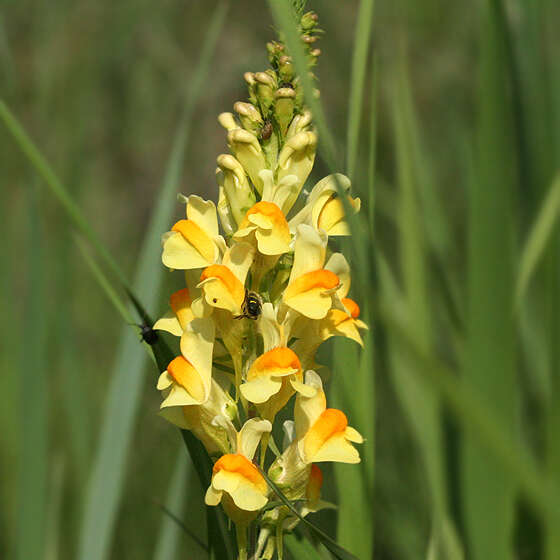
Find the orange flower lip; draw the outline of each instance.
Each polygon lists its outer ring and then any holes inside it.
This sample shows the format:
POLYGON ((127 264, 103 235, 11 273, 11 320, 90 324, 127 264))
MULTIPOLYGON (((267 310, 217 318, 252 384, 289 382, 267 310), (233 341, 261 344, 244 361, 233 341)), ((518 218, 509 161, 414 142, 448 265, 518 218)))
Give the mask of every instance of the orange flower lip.
POLYGON ((274 219, 276 221, 286 222, 285 216, 280 209, 275 203, 264 201, 260 201, 254 205, 246 214, 246 218, 253 214, 257 214, 258 213, 274 219))
POLYGON ((309 433, 313 433, 313 436, 317 438, 322 444, 335 435, 340 433, 344 433, 348 425, 347 417, 343 412, 337 409, 329 408, 323 411, 323 412, 311 428, 309 433))
POLYGON ((193 221, 183 219, 174 224, 171 231, 177 232, 181 234, 185 240, 189 242, 207 261, 212 262, 214 259, 214 245, 212 241, 205 231, 193 221))
POLYGON ((188 391, 193 398, 200 401, 204 400, 205 390, 200 375, 189 361, 182 356, 178 356, 171 361, 166 370, 176 383, 188 391))
POLYGON ((343 298, 342 301, 343 304, 354 319, 358 318, 360 314, 360 308, 357 303, 353 300, 349 298, 343 298))
POLYGON ((232 294, 236 294, 241 288, 244 298, 244 289, 239 280, 227 266, 218 264, 211 265, 204 269, 200 278, 201 282, 210 278, 215 278, 221 280, 227 289, 232 294))
POLYGON ((247 376, 249 381, 271 370, 276 370, 297 369, 299 374, 301 371, 301 364, 297 355, 290 349, 286 347, 277 347, 259 356, 252 365, 247 376))
POLYGON ((222 470, 232 473, 238 473, 250 482, 254 484, 264 493, 267 489, 267 485, 265 480, 255 465, 242 454, 237 453, 235 454, 228 454, 224 455, 214 464, 213 469, 214 474, 222 470))
POLYGON ((285 293, 285 297, 292 297, 298 294, 303 293, 318 288, 322 288, 326 291, 336 288, 340 282, 338 276, 331 271, 324 269, 320 269, 320 270, 308 272, 295 279, 288 287, 285 293))

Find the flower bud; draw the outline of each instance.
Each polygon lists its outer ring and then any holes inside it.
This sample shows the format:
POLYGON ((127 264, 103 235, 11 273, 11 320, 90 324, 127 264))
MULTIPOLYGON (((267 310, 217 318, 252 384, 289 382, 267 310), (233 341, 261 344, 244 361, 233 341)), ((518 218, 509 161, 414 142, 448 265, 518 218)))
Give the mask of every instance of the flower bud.
POLYGON ((266 163, 264 154, 257 138, 254 134, 242 129, 230 130, 228 137, 228 142, 237 159, 242 165, 258 192, 262 193, 263 184, 259 176, 259 172, 266 167, 266 163))
POLYGON ((218 182, 223 189, 232 215, 237 226, 242 221, 246 213, 255 203, 255 197, 248 180, 242 165, 232 155, 226 154, 222 154, 217 159, 218 169, 218 182))
POLYGON ((274 92, 277 86, 274 73, 264 72, 259 72, 255 74, 256 84, 256 93, 264 116, 267 115, 270 108, 274 101, 274 92))
POLYGON ((295 93, 294 89, 287 87, 276 90, 276 100, 274 112, 281 131, 282 136, 285 136, 289 125, 293 118, 295 99, 295 93))
POLYGON ((317 26, 318 18, 317 14, 313 11, 309 11, 303 15, 300 21, 301 28, 305 31, 311 31, 317 26))
POLYGON ((317 141, 317 137, 315 133, 309 131, 305 131, 297 134, 289 139, 284 146, 279 155, 278 162, 278 181, 289 175, 295 175, 298 179, 297 187, 284 205, 284 210, 286 214, 295 202, 313 166, 316 151, 317 141))
POLYGON ((263 121, 261 114, 255 106, 249 103, 237 102, 234 105, 234 110, 239 116, 243 127, 254 134, 258 133, 262 127, 263 121))
POLYGON ((287 56, 288 55, 284 55, 279 58, 278 63, 278 72, 280 79, 284 82, 291 82, 294 77, 294 71, 291 57, 287 56))
POLYGON ((312 121, 312 115, 309 110, 305 110, 304 112, 295 116, 292 121, 289 127, 287 134, 287 139, 288 139, 303 131, 307 130, 312 121))
POLYGON ((239 126, 235 119, 233 114, 229 112, 222 112, 218 117, 218 121, 220 125, 224 128, 229 131, 234 129, 239 128, 239 126))

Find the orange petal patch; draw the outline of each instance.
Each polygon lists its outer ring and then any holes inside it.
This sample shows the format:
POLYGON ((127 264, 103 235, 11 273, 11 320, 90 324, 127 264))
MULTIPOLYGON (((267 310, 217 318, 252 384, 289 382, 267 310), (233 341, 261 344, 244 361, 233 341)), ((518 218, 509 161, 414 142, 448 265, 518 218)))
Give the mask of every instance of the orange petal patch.
POLYGON ((167 368, 168 374, 173 378, 174 382, 182 387, 195 399, 201 401, 204 399, 205 391, 203 383, 200 375, 188 360, 182 356, 178 356, 170 362, 167 368))
POLYGON ((349 298, 343 298, 341 301, 348 311, 350 313, 351 317, 355 319, 359 317, 360 313, 360 308, 357 303, 353 300, 349 298))
POLYGON ((170 297, 170 306, 182 327, 185 328, 186 324, 192 320, 193 316, 191 309, 191 303, 192 303, 188 289, 184 288, 173 293, 170 297))
POLYGON ((215 278, 221 281, 236 301, 243 301, 245 297, 245 291, 244 287, 239 280, 227 266, 216 264, 217 265, 212 265, 203 270, 200 278, 201 282, 210 278, 215 278))
POLYGON ((344 433, 348 425, 347 417, 343 412, 337 409, 330 408, 325 410, 312 426, 306 436, 306 448, 313 449, 315 453, 321 448, 323 444, 333 436, 340 433, 344 433))
POLYGON ((269 373, 273 374, 273 371, 294 369, 298 370, 298 375, 301 376, 301 364, 299 358, 291 349, 284 347, 277 347, 259 356, 251 366, 247 374, 247 379, 250 381, 260 376, 269 373))
POLYGON ((260 473, 256 466, 243 455, 238 453, 234 454, 228 454, 224 455, 214 464, 213 469, 214 474, 222 470, 233 473, 239 474, 252 483, 257 486, 260 491, 264 494, 267 490, 267 483, 260 473))
POLYGON ((185 239, 189 243, 201 254, 201 256, 209 262, 213 262, 214 258, 215 246, 211 238, 207 235, 205 231, 198 226, 194 221, 183 219, 174 224, 171 231, 179 232, 185 239))
POLYGON ((261 214, 269 218, 273 222, 274 226, 281 228, 289 233, 289 227, 286 219, 280 208, 275 203, 264 201, 262 201, 257 203, 247 212, 243 221, 240 225, 240 229, 250 226, 249 216, 255 214, 261 214))
POLYGON ((324 291, 336 288, 340 283, 337 275, 331 271, 322 268, 321 270, 313 271, 303 274, 290 283, 285 292, 284 297, 286 299, 305 292, 318 288, 326 290, 324 291))

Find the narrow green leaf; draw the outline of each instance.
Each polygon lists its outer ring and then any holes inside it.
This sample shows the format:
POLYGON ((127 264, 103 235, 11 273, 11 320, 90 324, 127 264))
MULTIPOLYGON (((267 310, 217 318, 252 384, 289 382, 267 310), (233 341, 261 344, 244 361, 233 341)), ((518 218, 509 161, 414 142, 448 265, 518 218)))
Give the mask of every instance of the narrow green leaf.
POLYGON ((129 284, 125 274, 102 242, 85 217, 47 161, 34 144, 20 124, 4 102, 0 98, 0 121, 3 121, 8 131, 16 143, 38 174, 46 183, 54 197, 58 200, 74 228, 88 239, 98 254, 124 286, 128 286, 129 284))
POLYGON ((283 503, 299 520, 305 524, 332 554, 339 560, 358 560, 355 556, 344 549, 339 545, 328 535, 301 515, 299 512, 276 485, 268 476, 264 471, 257 466, 257 467, 269 486, 283 503))
POLYGON ((284 537, 285 545, 295 560, 322 560, 322 557, 312 544, 306 539, 299 539, 293 534, 289 534, 284 537))
MULTIPOLYGON (((415 134, 411 116, 410 90, 407 78, 406 63, 403 44, 392 88, 392 108, 399 190, 398 224, 400 233, 399 242, 399 256, 403 279, 405 297, 408 305, 409 319, 419 338, 419 342, 426 353, 432 352, 433 340, 428 294, 428 275, 426 269, 426 244, 423 234, 418 162, 415 152, 415 134)), ((412 430, 420 445, 427 474, 435 524, 445 518, 447 505, 446 478, 443 461, 443 438, 439 399, 429 384, 417 374, 414 359, 401 348, 397 341, 389 340, 390 357, 395 388, 404 409, 409 418, 412 430)))
MULTIPOLYGON (((464 375, 473 388, 491 402, 503 430, 512 438, 517 418, 517 375, 515 365, 515 347, 512 315, 514 296, 513 242, 514 238, 513 195, 515 189, 512 114, 508 96, 507 49, 505 37, 506 20, 501 0, 487 0, 480 4, 480 27, 479 120, 477 134, 478 157, 475 178, 469 187, 468 322, 464 375)), ((464 449, 462 475, 463 507, 470 555, 475 560, 505 560, 511 557, 511 542, 515 510, 515 485, 496 459, 490 456, 475 438, 468 434, 464 449)))
POLYGON ((502 427, 503 422, 487 397, 466 380, 459 377, 424 350, 415 330, 412 330, 401 301, 385 299, 376 306, 376 318, 397 338, 416 360, 418 373, 425 377, 445 401, 465 432, 484 449, 487 461, 495 460, 501 467, 501 476, 509 476, 518 484, 522 492, 538 513, 545 517, 549 516, 556 524, 560 524, 560 488, 553 484, 537 466, 533 458, 523 446, 506 430, 502 427))
POLYGON ((351 425, 360 431, 366 440, 359 450, 362 460, 361 465, 349 465, 334 463, 334 469, 338 491, 337 542, 360 558, 371 558, 373 553, 373 483, 374 461, 374 419, 375 401, 373 377, 374 373, 369 342, 360 357, 357 344, 353 341, 336 338, 333 351, 333 380, 329 400, 333 406, 340 408, 345 412, 351 425), (356 376, 343 375, 345 371, 358 372, 356 376))
POLYGON ((361 0, 356 19, 356 27, 350 87, 347 139, 347 171, 350 178, 354 178, 359 146, 360 125, 362 121, 362 113, 363 95, 370 40, 373 23, 374 0, 361 0))
POLYGON ((553 182, 534 222, 523 248, 520 261, 515 294, 516 304, 517 308, 523 298, 542 256, 555 228, 560 212, 560 176, 557 176, 553 182))
POLYGON ((187 503, 187 484, 192 467, 189 462, 182 446, 179 450, 173 474, 169 485, 169 489, 164 508, 164 513, 156 546, 154 556, 154 560, 175 560, 177 557, 177 551, 182 532, 186 533, 200 548, 207 551, 207 546, 185 526, 181 519, 187 503))
MULTIPOLYGON (((140 351, 137 337, 127 326, 123 332, 109 389, 100 439, 88 488, 80 536, 78 553, 81 560, 99 560, 107 558, 110 549, 111 539, 125 480, 126 459, 133 436, 134 419, 137 412, 144 376, 145 354, 140 351)), ((226 9, 224 4, 220 4, 213 15, 201 53, 197 69, 190 81, 191 86, 187 98, 184 115, 178 126, 161 191, 140 254, 138 269, 133 291, 148 309, 152 309, 158 300, 162 271, 160 259, 160 234, 166 230, 175 203, 180 173, 196 100, 199 96, 209 67, 213 51, 225 19, 226 9)))
POLYGON ((62 508, 63 497, 65 484, 65 463, 62 455, 55 455, 51 463, 51 470, 50 477, 46 535, 46 542, 44 556, 44 560, 58 560, 60 557, 60 547, 62 540, 61 528, 62 508))
POLYGON ((45 537, 47 508, 48 442, 48 410, 46 336, 46 317, 44 285, 44 261, 42 241, 45 237, 41 231, 41 214, 39 210, 39 198, 37 189, 29 187, 27 204, 29 221, 27 225, 28 279, 25 315, 33 319, 22 324, 25 330, 21 338, 26 341, 22 346, 23 354, 19 373, 20 385, 20 433, 19 499, 16 549, 16 559, 21 560, 43 557, 46 543, 45 537))

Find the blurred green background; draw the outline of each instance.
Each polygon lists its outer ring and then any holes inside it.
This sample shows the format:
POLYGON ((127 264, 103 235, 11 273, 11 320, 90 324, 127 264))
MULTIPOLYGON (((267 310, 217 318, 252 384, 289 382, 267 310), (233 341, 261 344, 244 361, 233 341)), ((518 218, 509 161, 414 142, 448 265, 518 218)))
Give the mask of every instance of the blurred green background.
MULTIPOLYGON (((341 503, 341 510, 317 515, 315 521, 361 558, 368 558, 373 541, 376 559, 560 558, 557 489, 549 480, 560 482, 560 339, 560 244, 554 229, 559 206, 558 183, 551 187, 560 162, 560 6, 556 0, 460 1, 377 0, 357 147, 353 189, 363 197, 363 217, 375 215, 375 236, 362 229, 351 265, 376 273, 358 281, 352 295, 373 319, 373 343, 368 346, 370 385, 368 426, 359 425, 365 409, 352 414, 352 367, 360 361, 353 346, 329 344, 322 352, 347 376, 329 389, 333 403, 346 404, 351 424, 367 433, 375 428, 360 481, 344 466, 328 470, 324 497, 341 503), (372 118, 376 123, 375 175, 371 175, 372 118)), ((198 547, 159 507, 165 502, 195 533, 204 535, 202 493, 175 430, 158 417, 155 367, 95 281, 76 244, 66 215, 0 122, 1 246, 0 272, 2 332, 0 342, 0 557, 24 559, 117 558, 205 558, 198 547), (103 486, 103 473, 111 472, 111 447, 100 460, 104 440, 123 451, 122 468, 103 486), (119 394, 128 412, 119 424, 119 394), (116 413, 114 426, 105 425, 109 408, 116 413)), ((140 281, 149 312, 158 317, 178 279, 162 270, 159 250, 141 251, 167 172, 169 191, 216 198, 215 157, 228 149, 216 116, 247 96, 242 74, 267 68, 265 42, 274 37, 273 20, 264 1, 232 1, 191 118, 183 162, 175 160, 176 179, 168 174, 176 130, 195 77, 216 3, 192 1, 3 0, 0 6, 0 97, 17 117, 130 279, 142 264, 164 283, 140 281)), ((345 160, 353 47, 360 24, 358 0, 310 0, 325 32, 317 72, 323 108, 341 160, 345 160)), ((173 223, 183 208, 177 203, 162 223, 173 223)), ((329 173, 327 165, 318 158, 314 178, 329 173)))

